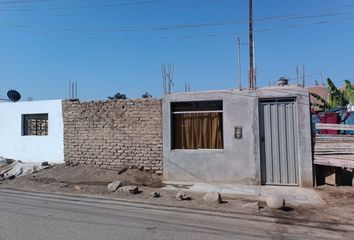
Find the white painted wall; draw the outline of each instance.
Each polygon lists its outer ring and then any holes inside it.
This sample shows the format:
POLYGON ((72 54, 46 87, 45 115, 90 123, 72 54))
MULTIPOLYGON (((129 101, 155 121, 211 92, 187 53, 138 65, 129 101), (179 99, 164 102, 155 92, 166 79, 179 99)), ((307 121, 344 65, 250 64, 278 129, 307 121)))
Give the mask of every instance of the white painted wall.
POLYGON ((62 100, 50 100, 48 101, 33 101, 12 103, 2 102, 0 104, 0 156, 13 159, 20 160, 24 162, 40 162, 47 161, 51 163, 60 163, 64 162, 64 152, 62 104, 62 100), (22 114, 39 114, 42 113, 48 113, 48 136, 22 136, 22 114))

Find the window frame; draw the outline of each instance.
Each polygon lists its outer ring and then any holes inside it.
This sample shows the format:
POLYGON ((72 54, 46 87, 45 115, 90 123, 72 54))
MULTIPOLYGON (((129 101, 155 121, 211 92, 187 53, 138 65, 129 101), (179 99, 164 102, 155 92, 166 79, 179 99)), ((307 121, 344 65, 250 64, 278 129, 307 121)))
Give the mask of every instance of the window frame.
POLYGON ((224 128, 224 103, 222 99, 215 99, 211 100, 204 100, 182 101, 176 101, 170 102, 170 150, 173 151, 222 151, 225 149, 224 128), (173 145, 175 145, 174 134, 175 130, 174 127, 174 115, 183 114, 197 114, 199 113, 221 113, 221 130, 220 128, 221 135, 222 147, 220 148, 177 148, 173 145), (209 103, 207 102, 215 103, 219 103, 221 109, 219 110, 195 110, 187 111, 189 110, 183 111, 174 111, 174 107, 173 106, 174 104, 193 103, 209 103))
POLYGON ((27 137, 41 137, 48 136, 49 134, 49 114, 47 113, 31 113, 27 114, 22 114, 21 119, 21 135, 27 137), (34 120, 37 122, 35 123, 36 129, 35 135, 34 133, 29 129, 28 122, 30 120, 34 120), (43 129, 37 129, 37 126, 41 124, 36 121, 45 121, 45 128, 43 129), (40 130, 44 132, 44 134, 39 134, 40 130))

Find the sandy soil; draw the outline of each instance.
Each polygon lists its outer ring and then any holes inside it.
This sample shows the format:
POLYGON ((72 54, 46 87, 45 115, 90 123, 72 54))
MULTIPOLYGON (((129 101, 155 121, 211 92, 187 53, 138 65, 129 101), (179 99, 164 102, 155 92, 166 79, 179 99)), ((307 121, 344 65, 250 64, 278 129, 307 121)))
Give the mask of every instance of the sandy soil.
POLYGON ((317 222, 319 225, 329 227, 334 224, 340 224, 353 225, 354 230, 354 187, 339 187, 323 186, 315 189, 327 204, 323 206, 316 207, 312 206, 300 206, 295 209, 291 208, 287 208, 282 210, 272 210, 267 208, 265 203, 253 198, 241 197, 224 198, 225 203, 221 204, 206 203, 203 199, 203 194, 194 193, 188 194, 192 199, 191 201, 177 201, 176 192, 159 189, 163 186, 161 176, 142 171, 135 169, 130 169, 120 174, 116 171, 110 170, 106 170, 96 167, 80 165, 74 166, 61 165, 57 165, 34 174, 5 181, 0 184, 0 188, 6 188, 27 190, 32 191, 55 192, 79 194, 89 194, 129 200, 149 202, 155 204, 214 210, 226 212, 244 212, 274 217, 283 221, 289 220, 310 221, 317 222), (139 186, 141 193, 135 195, 124 192, 118 192, 110 193, 107 189, 107 185, 114 180, 118 180, 122 181, 123 185, 134 185, 139 186), (155 190, 161 194, 161 198, 154 198, 149 194, 155 190), (258 202, 261 208, 250 207, 247 203, 254 203, 258 202))

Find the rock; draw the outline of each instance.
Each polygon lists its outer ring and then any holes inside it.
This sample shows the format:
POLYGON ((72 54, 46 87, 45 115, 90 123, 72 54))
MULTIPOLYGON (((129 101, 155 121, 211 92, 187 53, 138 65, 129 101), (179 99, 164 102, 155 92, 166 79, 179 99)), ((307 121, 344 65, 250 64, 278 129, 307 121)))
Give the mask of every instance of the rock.
POLYGON ((66 183, 59 183, 59 186, 62 187, 68 187, 68 184, 66 183))
POLYGON ((117 180, 113 182, 109 184, 108 184, 107 188, 109 192, 114 192, 118 190, 122 185, 121 181, 117 180))
POLYGON ((176 196, 176 197, 178 201, 191 200, 191 197, 186 195, 186 194, 182 192, 178 192, 176 196))
POLYGON ((243 208, 251 209, 253 210, 257 210, 257 212, 260 208, 259 203, 257 202, 250 202, 252 203, 247 203, 242 205, 243 208))
POLYGON ((118 190, 118 192, 128 192, 132 194, 136 194, 140 193, 139 188, 136 186, 122 186, 124 187, 120 187, 118 190))
POLYGON ((151 192, 150 194, 153 198, 157 198, 161 197, 161 194, 158 192, 151 192))
POLYGON ((210 192, 206 194, 205 194, 203 198, 204 201, 214 203, 220 203, 222 202, 221 197, 221 195, 217 192, 210 192))
POLYGON ((45 162, 43 162, 42 161, 41 166, 49 166, 49 164, 46 160, 45 162))
POLYGON ((83 190, 83 187, 79 186, 80 185, 75 185, 74 188, 76 191, 80 191, 83 190))
POLYGON ((279 196, 273 196, 275 195, 266 197, 266 202, 268 207, 272 209, 279 209, 285 207, 285 199, 279 196))
POLYGON ((126 166, 118 170, 118 175, 122 174, 123 173, 129 169, 130 168, 126 166))

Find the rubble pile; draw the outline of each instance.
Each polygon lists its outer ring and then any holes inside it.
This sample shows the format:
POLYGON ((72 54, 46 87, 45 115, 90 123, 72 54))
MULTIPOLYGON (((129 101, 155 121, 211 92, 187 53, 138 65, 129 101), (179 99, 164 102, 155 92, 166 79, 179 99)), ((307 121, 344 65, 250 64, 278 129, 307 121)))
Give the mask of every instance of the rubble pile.
POLYGON ((21 161, 0 157, 0 181, 13 179, 17 177, 29 175, 31 174, 39 171, 46 168, 49 168, 50 166, 47 162, 41 163, 24 163, 21 161))

